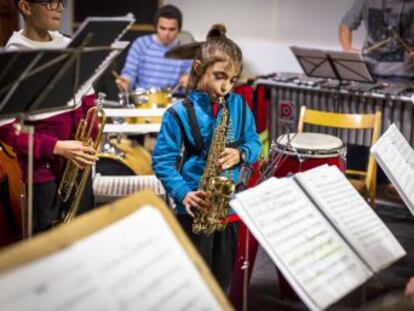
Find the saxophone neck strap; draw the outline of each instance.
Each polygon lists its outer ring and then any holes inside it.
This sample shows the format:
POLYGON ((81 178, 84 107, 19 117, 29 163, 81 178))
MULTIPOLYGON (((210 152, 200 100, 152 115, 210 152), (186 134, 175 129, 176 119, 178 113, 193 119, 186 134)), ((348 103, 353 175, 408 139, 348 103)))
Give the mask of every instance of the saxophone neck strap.
MULTIPOLYGON (((199 155, 203 154, 204 144, 202 138, 193 103, 186 97, 183 102, 183 105, 186 110, 192 135, 194 140, 195 145, 191 143, 189 138, 186 135, 184 128, 183 123, 177 112, 173 108, 169 108, 168 110, 177 122, 183 134, 183 139, 185 148, 187 154, 192 154, 199 155)), ((234 148, 238 148, 242 144, 244 140, 244 127, 246 115, 247 103, 243 102, 244 106, 242 110, 242 119, 241 134, 239 139, 235 142, 226 144, 226 147, 234 148)), ((227 101, 225 101, 226 108, 229 109, 227 101)))
POLYGON ((191 130, 194 140, 195 144, 195 148, 199 150, 200 151, 196 154, 201 154, 204 148, 202 137, 200 132, 200 128, 197 120, 193 103, 187 98, 185 98, 183 102, 183 104, 186 110, 188 117, 191 130))

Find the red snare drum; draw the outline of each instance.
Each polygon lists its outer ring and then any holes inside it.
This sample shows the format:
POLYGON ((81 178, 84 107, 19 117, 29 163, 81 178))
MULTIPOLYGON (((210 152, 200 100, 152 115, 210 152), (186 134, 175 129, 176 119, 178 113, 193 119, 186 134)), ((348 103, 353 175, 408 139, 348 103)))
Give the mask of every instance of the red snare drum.
POLYGON ((346 162, 345 161, 346 150, 341 139, 332 135, 317 133, 291 133, 280 136, 277 141, 276 148, 276 152, 286 156, 275 173, 275 177, 284 177, 294 173, 301 172, 325 164, 332 165, 336 165, 341 171, 345 171, 346 162))

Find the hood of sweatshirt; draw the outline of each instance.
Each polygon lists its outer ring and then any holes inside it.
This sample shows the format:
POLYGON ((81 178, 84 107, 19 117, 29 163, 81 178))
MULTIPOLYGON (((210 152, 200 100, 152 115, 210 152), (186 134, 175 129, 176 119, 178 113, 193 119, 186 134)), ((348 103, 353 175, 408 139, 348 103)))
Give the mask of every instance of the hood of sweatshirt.
POLYGON ((24 32, 21 30, 13 33, 6 45, 6 50, 19 50, 42 49, 58 49, 66 47, 70 41, 70 38, 68 38, 56 31, 50 31, 49 33, 52 39, 51 41, 44 42, 34 41, 29 39, 22 34, 24 32))

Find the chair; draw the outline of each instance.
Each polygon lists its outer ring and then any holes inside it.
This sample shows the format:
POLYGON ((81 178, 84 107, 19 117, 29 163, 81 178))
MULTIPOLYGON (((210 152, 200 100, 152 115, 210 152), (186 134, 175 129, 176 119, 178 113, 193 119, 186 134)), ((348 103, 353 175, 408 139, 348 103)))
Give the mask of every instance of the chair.
MULTIPOLYGON (((378 140, 381 126, 381 113, 380 111, 370 114, 349 114, 326 112, 307 109, 304 105, 301 108, 298 124, 298 132, 303 132, 304 124, 314 125, 327 127, 349 129, 355 129, 372 130, 372 137, 371 146, 378 140)), ((369 198, 371 207, 374 207, 375 202, 377 166, 374 157, 370 153, 366 171, 354 170, 346 170, 345 172, 348 178, 355 188, 363 195, 369 198)))

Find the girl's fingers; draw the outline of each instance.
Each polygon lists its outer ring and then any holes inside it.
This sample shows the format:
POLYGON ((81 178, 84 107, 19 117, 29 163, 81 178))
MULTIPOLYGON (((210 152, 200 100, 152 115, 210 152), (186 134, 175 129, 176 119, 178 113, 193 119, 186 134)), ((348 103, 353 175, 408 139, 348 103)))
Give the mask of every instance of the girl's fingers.
POLYGON ((195 216, 191 209, 191 205, 190 204, 186 204, 185 207, 185 209, 188 215, 189 214, 193 219, 195 216))
POLYGON ((204 212, 205 212, 208 210, 202 206, 196 199, 193 198, 190 200, 190 204, 191 206, 196 208, 204 212))
POLYGON ((195 197, 194 200, 199 206, 205 209, 207 208, 207 204, 203 199, 199 197, 195 197))

